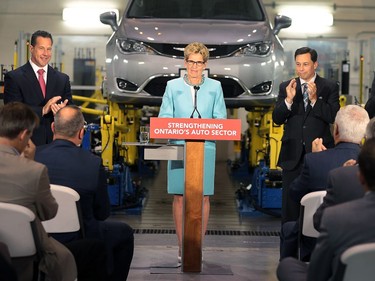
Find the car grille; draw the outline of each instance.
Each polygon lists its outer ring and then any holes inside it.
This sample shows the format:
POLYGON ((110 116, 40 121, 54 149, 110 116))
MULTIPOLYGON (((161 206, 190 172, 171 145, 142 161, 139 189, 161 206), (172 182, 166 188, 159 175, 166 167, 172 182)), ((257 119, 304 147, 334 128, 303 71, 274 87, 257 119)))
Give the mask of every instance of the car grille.
MULTIPOLYGON (((223 90, 224 98, 234 98, 244 93, 244 90, 235 80, 227 78, 222 77, 209 77, 211 78, 220 81, 222 85, 223 90)), ((153 96, 158 96, 162 97, 165 91, 166 85, 168 81, 175 78, 176 77, 156 77, 150 81, 146 86, 144 90, 153 96)))
MULTIPOLYGON (((183 51, 186 46, 186 44, 171 44, 151 43, 147 43, 148 47, 149 46, 161 55, 170 57, 174 57, 183 58, 183 51)), ((207 43, 206 47, 209 49, 210 53, 210 58, 214 58, 230 56, 231 55, 236 51, 244 45, 208 45, 207 43)))

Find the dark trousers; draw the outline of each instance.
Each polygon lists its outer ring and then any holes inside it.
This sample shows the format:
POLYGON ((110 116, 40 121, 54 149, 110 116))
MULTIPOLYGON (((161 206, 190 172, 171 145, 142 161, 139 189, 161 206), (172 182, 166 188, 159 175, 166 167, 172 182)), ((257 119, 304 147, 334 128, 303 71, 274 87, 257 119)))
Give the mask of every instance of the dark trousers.
POLYGON ((109 280, 114 281, 125 281, 127 278, 133 256, 134 248, 134 239, 133 230, 130 226, 125 223, 121 222, 107 221, 101 221, 100 224, 100 229, 102 237, 105 242, 106 246, 108 261, 108 268, 110 275, 109 280))
POLYGON ((107 281, 108 279, 107 269, 105 265, 107 261, 107 254, 106 247, 104 242, 98 239, 88 239, 84 238, 86 239, 82 239, 70 242, 64 244, 72 253, 75 259, 78 273, 78 280, 83 281, 107 281))
POLYGON ((18 281, 16 269, 13 266, 11 260, 10 254, 8 248, 5 243, 0 242, 0 280, 5 281, 18 281))
MULTIPOLYGON (((290 221, 283 224, 281 229, 280 236, 280 260, 281 260, 287 257, 291 257, 298 258, 298 249, 299 225, 299 221, 290 221)), ((309 262, 311 254, 315 246, 316 242, 316 238, 302 236, 301 239, 300 251, 301 257, 300 257, 302 261, 309 262)))
POLYGON ((283 169, 282 174, 282 202, 281 219, 281 223, 283 224, 288 221, 297 221, 299 216, 300 210, 300 203, 293 200, 290 195, 290 191, 289 187, 292 182, 299 176, 302 170, 304 159, 306 153, 304 147, 298 163, 294 169, 290 170, 283 169))
POLYGON ((302 168, 302 163, 300 163, 294 170, 286 171, 288 170, 283 170, 282 175, 282 208, 281 212, 282 217, 281 220, 282 224, 289 221, 294 221, 298 220, 300 210, 300 206, 299 202, 295 202, 290 196, 289 185, 290 187, 291 182, 299 176, 301 172, 302 168))
MULTIPOLYGON (((133 256, 134 248, 134 239, 133 230, 130 226, 123 222, 111 221, 105 220, 107 221, 97 221, 98 228, 94 228, 92 229, 86 228, 86 238, 82 240, 92 239, 101 241, 102 245, 104 245, 104 252, 101 256, 105 256, 106 260, 105 260, 97 266, 99 270, 103 270, 107 273, 109 277, 102 280, 110 281, 125 281, 127 278, 133 256)), ((65 233, 64 234, 58 235, 54 234, 53 237, 66 245, 73 242, 67 242, 77 239, 77 233, 73 233, 69 234, 65 233)), ((70 249, 72 252, 75 256, 76 249, 70 249)), ((78 276, 81 270, 78 267, 78 276)), ((97 259, 93 263, 97 264, 97 259)), ((102 279, 91 279, 94 280, 100 280, 102 279)))
POLYGON ((304 262, 298 260, 294 258, 289 257, 282 260, 279 264, 277 270, 277 276, 279 281, 307 281, 308 264, 304 262))

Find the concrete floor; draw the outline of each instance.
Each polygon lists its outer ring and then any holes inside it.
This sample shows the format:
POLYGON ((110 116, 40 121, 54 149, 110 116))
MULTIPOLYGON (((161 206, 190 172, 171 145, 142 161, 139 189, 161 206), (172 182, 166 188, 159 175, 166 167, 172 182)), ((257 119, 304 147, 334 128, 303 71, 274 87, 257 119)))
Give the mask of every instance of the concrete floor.
POLYGON ((173 280, 182 281, 186 280, 203 281, 219 280, 234 281, 277 281, 275 271, 278 263, 279 255, 279 241, 280 219, 255 211, 245 216, 240 216, 237 210, 235 194, 237 187, 228 174, 227 163, 216 163, 215 194, 211 199, 211 208, 208 232, 203 242, 203 256, 202 271, 198 273, 190 273, 182 272, 181 267, 177 267, 177 240, 174 230, 172 214, 172 196, 166 193, 166 177, 165 164, 161 163, 158 171, 153 177, 143 176, 142 183, 148 190, 148 195, 141 213, 135 214, 130 210, 120 210, 112 214, 111 219, 123 221, 132 226, 135 231, 135 247, 134 256, 128 279, 130 281, 153 280, 173 280))
POLYGON ((209 235, 206 237, 203 249, 203 261, 201 273, 183 273, 180 268, 173 268, 177 263, 177 255, 178 247, 174 246, 177 242, 174 234, 135 234, 135 252, 131 268, 128 279, 129 281, 150 280, 166 280, 186 281, 184 280, 205 281, 276 281, 275 271, 278 261, 278 237, 239 236, 221 236, 209 235), (160 271, 156 271, 157 267, 161 267, 160 271))

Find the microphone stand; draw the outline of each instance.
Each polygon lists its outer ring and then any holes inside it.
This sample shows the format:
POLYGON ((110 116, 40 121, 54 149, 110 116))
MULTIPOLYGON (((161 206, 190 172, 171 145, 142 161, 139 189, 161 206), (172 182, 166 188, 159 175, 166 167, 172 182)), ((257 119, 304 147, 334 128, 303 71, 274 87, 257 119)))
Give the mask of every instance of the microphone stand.
POLYGON ((200 88, 199 86, 194 86, 194 92, 195 90, 194 97, 195 97, 194 100, 194 109, 192 113, 191 114, 190 118, 193 118, 194 112, 196 111, 198 115, 198 118, 201 118, 201 116, 197 108, 197 93, 200 88))

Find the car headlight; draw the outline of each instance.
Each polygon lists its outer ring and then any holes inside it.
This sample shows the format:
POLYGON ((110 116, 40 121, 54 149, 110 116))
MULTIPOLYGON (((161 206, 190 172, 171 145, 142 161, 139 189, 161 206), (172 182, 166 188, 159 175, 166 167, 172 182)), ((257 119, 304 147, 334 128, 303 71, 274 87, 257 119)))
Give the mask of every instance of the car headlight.
POLYGON ((270 92, 272 88, 272 81, 265 81, 251 88, 250 90, 252 94, 264 94, 270 92))
POLYGON ((125 53, 154 53, 154 52, 150 47, 146 45, 142 42, 137 41, 133 40, 123 39, 118 39, 117 43, 120 50, 121 51, 125 53))
POLYGON ((270 52, 271 48, 271 42, 259 42, 255 43, 250 43, 240 48, 235 54, 235 56, 264 56, 268 54, 270 52))

